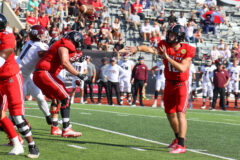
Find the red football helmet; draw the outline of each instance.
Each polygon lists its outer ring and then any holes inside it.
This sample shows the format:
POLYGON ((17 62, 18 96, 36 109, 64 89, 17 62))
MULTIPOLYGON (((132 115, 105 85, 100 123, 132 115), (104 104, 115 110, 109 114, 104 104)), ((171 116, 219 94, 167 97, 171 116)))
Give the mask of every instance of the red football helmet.
POLYGON ((35 41, 39 41, 43 42, 48 43, 50 39, 49 36, 48 32, 43 26, 39 25, 35 25, 31 27, 29 31, 29 34, 30 40, 35 41))

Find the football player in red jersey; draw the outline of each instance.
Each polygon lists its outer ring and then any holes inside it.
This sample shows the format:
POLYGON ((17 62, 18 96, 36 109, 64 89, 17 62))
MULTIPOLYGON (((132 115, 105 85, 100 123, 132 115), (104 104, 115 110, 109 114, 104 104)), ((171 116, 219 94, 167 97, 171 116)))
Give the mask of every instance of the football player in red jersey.
MULTIPOLYGON (((35 71, 33 75, 33 79, 34 83, 38 86, 47 97, 51 99, 55 99, 61 101, 61 105, 60 109, 63 122, 62 134, 59 130, 58 124, 54 120, 53 116, 53 122, 51 134, 55 135, 60 134, 64 137, 78 137, 83 134, 80 132, 75 132, 72 128, 70 124, 70 96, 67 91, 63 83, 57 76, 62 69, 64 68, 73 75, 77 76, 81 79, 85 79, 86 75, 80 74, 72 65, 69 60, 73 57, 80 48, 82 44, 83 36, 78 32, 72 31, 59 40, 52 44, 48 51, 44 55, 41 60, 37 63, 35 71)), ((58 113, 58 109, 50 112, 54 114, 58 113)), ((57 106, 57 104, 51 104, 53 105, 57 106)), ((58 106, 54 108, 59 108, 58 106)))
POLYGON ((164 72, 166 79, 164 93, 164 98, 165 112, 176 137, 172 143, 167 147, 172 149, 169 153, 185 153, 186 149, 184 143, 185 137, 187 130, 187 123, 185 115, 188 103, 188 96, 189 98, 188 89, 188 85, 189 69, 192 59, 195 54, 195 48, 187 44, 181 43, 185 39, 185 35, 184 28, 180 25, 177 24, 170 27, 170 28, 167 32, 166 40, 160 41, 157 48, 145 46, 144 45, 135 47, 129 47, 125 49, 131 51, 134 55, 138 51, 140 51, 160 55, 162 56, 165 67, 164 72))
MULTIPOLYGON (((8 108, 11 116, 20 133, 25 137, 28 143, 29 151, 28 157, 33 158, 38 158, 40 153, 32 137, 31 127, 27 121, 24 116, 24 105, 23 86, 22 75, 20 74, 20 70, 15 58, 14 50, 15 46, 15 38, 13 34, 6 31, 7 21, 6 17, 0 13, 0 96, 0 100, 4 107, 4 96, 6 96, 6 100, 8 103, 8 108)), ((11 122, 6 115, 6 109, 1 108, 1 122, 3 126, 7 128, 9 132, 6 134, 13 136, 13 134, 16 136, 13 124, 11 122)), ((24 150, 19 151, 15 150, 12 154, 20 154, 24 152, 24 150)))

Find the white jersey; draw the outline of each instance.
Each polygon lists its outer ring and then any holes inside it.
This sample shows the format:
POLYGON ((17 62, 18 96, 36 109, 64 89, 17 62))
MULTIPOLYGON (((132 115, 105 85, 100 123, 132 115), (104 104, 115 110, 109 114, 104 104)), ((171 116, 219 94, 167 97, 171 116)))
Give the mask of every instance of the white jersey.
POLYGON ((240 66, 235 66, 237 67, 232 66, 230 67, 229 68, 229 73, 231 77, 231 81, 238 81, 239 80, 240 66))
POLYGON ((40 59, 39 55, 38 54, 39 51, 47 51, 49 47, 47 44, 39 41, 40 42, 34 42, 30 40, 24 45, 24 47, 19 56, 17 60, 18 65, 19 64, 22 74, 29 75, 35 70, 35 66, 38 62, 40 59))
POLYGON ((81 63, 79 62, 75 62, 72 64, 75 69, 81 74, 83 74, 85 69, 86 71, 87 69, 87 62, 85 61, 81 63))
POLYGON ((104 71, 103 75, 108 78, 109 81, 112 82, 119 82, 120 76, 122 79, 125 75, 125 72, 120 66, 116 64, 113 66, 110 64, 108 66, 104 71))
POLYGON ((118 64, 119 64, 120 67, 123 67, 121 68, 125 70, 125 75, 126 73, 125 78, 131 78, 132 72, 132 66, 135 64, 130 60, 129 60, 125 62, 124 60, 120 60, 118 64))
POLYGON ((160 61, 159 62, 158 61, 156 65, 158 68, 158 70, 156 79, 161 79, 159 80, 165 81, 164 71, 165 67, 163 63, 160 61))
POLYGON ((213 72, 216 68, 216 66, 214 65, 210 65, 212 66, 202 66, 201 68, 201 72, 203 75, 203 83, 211 83, 212 82, 214 73, 213 72))

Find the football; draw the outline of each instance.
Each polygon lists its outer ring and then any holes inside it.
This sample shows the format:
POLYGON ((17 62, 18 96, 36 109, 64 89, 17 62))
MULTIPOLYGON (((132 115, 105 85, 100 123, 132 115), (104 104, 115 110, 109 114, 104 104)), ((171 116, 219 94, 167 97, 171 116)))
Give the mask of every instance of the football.
POLYGON ((85 15, 90 16, 94 14, 95 10, 93 6, 91 5, 81 5, 80 10, 81 13, 85 15))

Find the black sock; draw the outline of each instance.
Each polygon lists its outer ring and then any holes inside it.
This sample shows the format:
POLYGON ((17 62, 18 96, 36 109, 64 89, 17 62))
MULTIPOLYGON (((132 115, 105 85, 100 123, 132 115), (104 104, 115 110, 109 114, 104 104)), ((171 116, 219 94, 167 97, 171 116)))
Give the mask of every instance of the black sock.
POLYGON ((183 148, 184 146, 184 138, 178 137, 178 144, 182 146, 183 148))
POLYGON ((52 124, 55 128, 56 127, 58 126, 58 121, 53 121, 52 124))
POLYGON ((155 99, 159 98, 158 97, 158 93, 160 92, 156 91, 155 92, 155 99))
POLYGON ((175 137, 178 138, 179 138, 179 137, 178 133, 175 133, 175 137))

